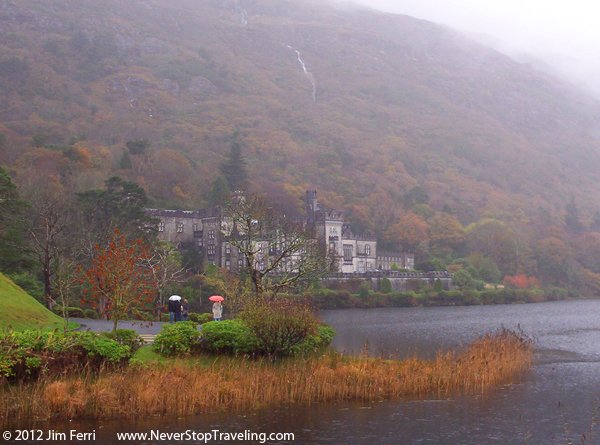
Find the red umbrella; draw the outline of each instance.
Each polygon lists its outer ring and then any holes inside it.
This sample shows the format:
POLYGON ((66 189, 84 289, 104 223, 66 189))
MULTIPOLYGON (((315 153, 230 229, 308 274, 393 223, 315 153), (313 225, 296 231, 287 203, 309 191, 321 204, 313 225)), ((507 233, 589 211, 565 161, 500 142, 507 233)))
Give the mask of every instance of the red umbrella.
POLYGON ((224 301, 224 297, 223 297, 219 295, 214 295, 209 297, 209 301, 216 302, 220 302, 224 301))

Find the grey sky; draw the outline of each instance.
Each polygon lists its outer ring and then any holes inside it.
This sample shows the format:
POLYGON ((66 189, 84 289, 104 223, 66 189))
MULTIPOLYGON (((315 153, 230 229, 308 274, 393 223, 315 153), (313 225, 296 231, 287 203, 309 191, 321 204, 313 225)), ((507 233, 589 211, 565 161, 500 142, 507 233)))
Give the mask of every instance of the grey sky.
POLYGON ((521 57, 530 54, 548 64, 559 73, 573 81, 591 87, 600 98, 600 27, 597 23, 600 17, 600 2, 592 0, 572 0, 568 1, 546 0, 486 0, 353 0, 374 8, 413 16, 448 25, 473 36, 492 46, 512 56, 521 57))

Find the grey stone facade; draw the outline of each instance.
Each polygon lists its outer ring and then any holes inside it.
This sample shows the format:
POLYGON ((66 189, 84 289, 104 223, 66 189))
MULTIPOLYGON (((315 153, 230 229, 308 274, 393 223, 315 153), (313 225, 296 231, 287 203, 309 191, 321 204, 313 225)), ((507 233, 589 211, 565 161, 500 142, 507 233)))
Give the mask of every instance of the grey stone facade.
MULTIPOLYGON (((357 235, 352 232, 350 225, 345 222, 343 213, 333 209, 326 209, 317 202, 317 191, 307 191, 305 196, 306 218, 305 224, 315 227, 317 239, 325 245, 328 253, 336 262, 338 273, 361 274, 397 269, 410 270, 414 269, 414 255, 410 253, 392 253, 386 252, 378 253, 377 242, 375 238, 363 235, 357 235)), ((236 248, 227 241, 232 229, 231 223, 220 206, 207 209, 189 210, 148 209, 148 214, 158 220, 158 238, 182 246, 189 247, 193 246, 201 253, 205 263, 220 266, 232 271, 237 271, 244 266, 243 259, 236 248)))

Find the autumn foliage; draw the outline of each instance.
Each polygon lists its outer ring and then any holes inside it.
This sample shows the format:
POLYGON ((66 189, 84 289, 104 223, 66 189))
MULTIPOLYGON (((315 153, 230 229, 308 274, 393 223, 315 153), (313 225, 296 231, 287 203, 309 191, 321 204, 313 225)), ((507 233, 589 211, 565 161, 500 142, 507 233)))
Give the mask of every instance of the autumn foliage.
POLYGON ((105 318, 113 320, 115 331, 118 321, 147 307, 152 303, 157 289, 153 286, 151 270, 143 266, 143 262, 148 260, 151 255, 149 247, 140 240, 132 241, 115 229, 113 236, 105 246, 95 245, 95 253, 91 266, 80 274, 80 282, 83 286, 84 297, 81 304, 90 303, 105 318))
POLYGON ((507 286, 516 288, 521 289, 529 288, 540 287, 540 283, 538 279, 532 276, 528 276, 524 274, 521 274, 512 276, 508 275, 504 277, 504 284, 507 286))

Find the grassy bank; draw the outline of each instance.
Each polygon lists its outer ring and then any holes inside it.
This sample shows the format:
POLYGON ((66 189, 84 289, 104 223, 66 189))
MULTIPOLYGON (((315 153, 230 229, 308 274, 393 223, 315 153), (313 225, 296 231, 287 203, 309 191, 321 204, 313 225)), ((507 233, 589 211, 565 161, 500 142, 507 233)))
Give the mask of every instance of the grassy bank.
POLYGON ((160 415, 179 416, 226 410, 243 410, 292 404, 306 404, 352 400, 375 401, 407 396, 432 394, 444 396, 454 392, 483 392, 498 384, 510 381, 531 366, 532 344, 508 330, 479 339, 465 351, 438 355, 434 360, 408 359, 399 361, 345 356, 332 352, 320 357, 291 359, 278 362, 230 357, 204 357, 155 362, 156 356, 146 350, 138 355, 138 364, 120 372, 103 372, 99 376, 67 377, 48 379, 28 384, 5 385, 0 391, 0 426, 29 423, 34 420, 93 418, 97 419, 124 418, 130 419, 160 415))
POLYGON ((64 320, 50 311, 0 272, 0 330, 11 328, 15 330, 52 328, 60 328, 64 326, 64 320))

